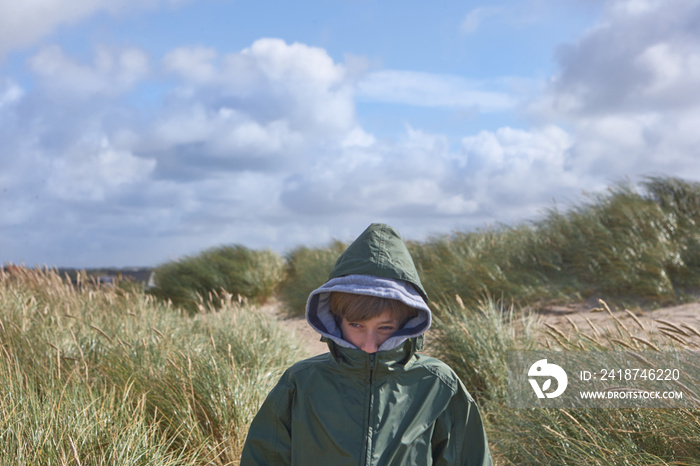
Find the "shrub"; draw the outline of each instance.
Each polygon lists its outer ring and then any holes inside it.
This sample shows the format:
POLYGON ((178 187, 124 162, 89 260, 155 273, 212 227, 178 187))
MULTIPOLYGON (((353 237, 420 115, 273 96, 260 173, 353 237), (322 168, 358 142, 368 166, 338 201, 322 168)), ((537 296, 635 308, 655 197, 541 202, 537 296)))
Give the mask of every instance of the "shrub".
POLYGON ((541 221, 515 226, 502 226, 465 233, 461 232, 432 238, 423 243, 411 243, 410 248, 428 294, 436 301, 448 303, 459 294, 468 306, 475 307, 487 296, 494 296, 518 306, 523 306, 546 301, 564 303, 594 297, 603 297, 611 302, 648 305, 667 304, 680 301, 697 292, 700 281, 700 186, 671 178, 652 178, 643 183, 641 193, 626 184, 618 185, 605 194, 593 196, 590 202, 577 206, 566 212, 551 210, 541 221))
POLYGON ((282 281, 284 272, 284 262, 280 255, 268 250, 256 251, 238 245, 213 248, 205 251, 196 256, 188 257, 181 260, 167 263, 155 268, 156 286, 148 292, 164 300, 169 300, 175 305, 194 313, 212 305, 216 306, 220 299, 219 293, 223 292, 249 299, 257 303, 263 302, 273 294, 282 281))
POLYGON ((337 259, 347 247, 343 242, 335 241, 323 248, 314 248, 300 247, 293 250, 287 257, 287 265, 285 277, 280 289, 280 295, 286 306, 289 315, 304 315, 305 307, 308 296, 312 291, 326 282, 334 266, 337 259))

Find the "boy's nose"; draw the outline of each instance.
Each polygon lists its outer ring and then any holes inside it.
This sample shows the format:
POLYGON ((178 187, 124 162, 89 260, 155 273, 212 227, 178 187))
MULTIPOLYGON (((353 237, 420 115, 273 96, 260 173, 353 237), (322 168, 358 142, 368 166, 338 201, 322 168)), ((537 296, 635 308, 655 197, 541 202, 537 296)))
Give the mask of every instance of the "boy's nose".
POLYGON ((361 349, 365 352, 368 353, 376 353, 378 348, 376 344, 373 342, 368 342, 366 341, 363 345, 361 349))
POLYGON ((363 342, 361 349, 368 353, 376 353, 378 349, 378 340, 375 335, 368 335, 363 342))

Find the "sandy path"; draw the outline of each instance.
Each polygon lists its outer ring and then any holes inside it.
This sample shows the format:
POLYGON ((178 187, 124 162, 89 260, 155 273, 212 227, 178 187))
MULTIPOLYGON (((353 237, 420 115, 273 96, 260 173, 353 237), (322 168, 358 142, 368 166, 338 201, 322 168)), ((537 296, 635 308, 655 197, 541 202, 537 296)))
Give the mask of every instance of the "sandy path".
POLYGON ((300 341, 305 342, 306 350, 311 357, 328 351, 328 346, 324 343, 320 341, 320 335, 310 327, 304 316, 296 317, 287 317, 284 313, 281 304, 276 300, 270 300, 260 308, 261 311, 270 315, 278 320, 283 326, 297 337, 300 341))
POLYGON ((603 304, 596 307, 602 311, 592 311, 590 307, 557 307, 535 310, 540 318, 543 329, 548 328, 543 324, 549 324, 566 333, 573 331, 577 328, 587 334, 593 335, 597 332, 615 334, 619 331, 617 327, 621 324, 627 332, 635 336, 642 337, 659 332, 678 338, 688 344, 684 346, 694 349, 700 349, 700 302, 695 302, 675 306, 645 311, 635 311, 612 309, 610 313, 606 311, 603 304))

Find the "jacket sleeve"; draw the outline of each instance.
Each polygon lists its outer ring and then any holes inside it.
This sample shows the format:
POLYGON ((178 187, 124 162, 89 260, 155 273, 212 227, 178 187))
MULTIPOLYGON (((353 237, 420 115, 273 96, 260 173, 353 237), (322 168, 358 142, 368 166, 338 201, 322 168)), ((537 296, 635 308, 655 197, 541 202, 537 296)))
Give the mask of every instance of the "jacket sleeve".
POLYGON ((464 387, 459 381, 457 391, 452 398, 447 408, 437 419, 432 439, 433 465, 438 466, 456 465, 465 466, 492 466, 492 460, 485 431, 483 425, 481 417, 476 404, 464 387))
POLYGON ((249 466, 278 465, 283 466, 291 464, 291 414, 293 394, 293 388, 286 372, 268 395, 252 422, 250 426, 242 452, 240 466, 249 466))

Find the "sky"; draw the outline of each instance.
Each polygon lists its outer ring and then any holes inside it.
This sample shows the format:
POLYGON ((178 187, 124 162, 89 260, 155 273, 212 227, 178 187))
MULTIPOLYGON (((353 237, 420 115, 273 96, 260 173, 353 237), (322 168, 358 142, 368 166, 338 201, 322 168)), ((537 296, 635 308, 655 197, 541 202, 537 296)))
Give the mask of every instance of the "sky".
POLYGON ((373 222, 389 223, 406 239, 421 241, 441 234, 533 222, 555 208, 565 210, 620 182, 638 183, 653 175, 700 181, 700 0, 528 0, 428 2, 413 0, 25 0, 0 0, 0 262, 49 267, 151 267, 227 244, 287 253, 299 246, 323 246, 334 240, 351 241, 373 222))

